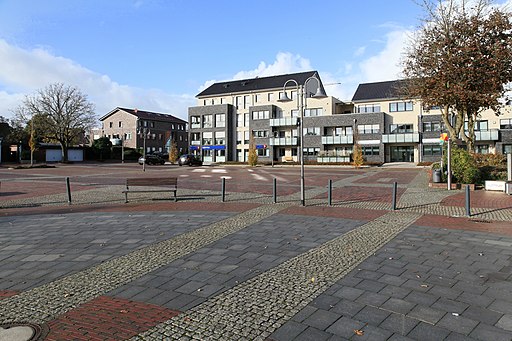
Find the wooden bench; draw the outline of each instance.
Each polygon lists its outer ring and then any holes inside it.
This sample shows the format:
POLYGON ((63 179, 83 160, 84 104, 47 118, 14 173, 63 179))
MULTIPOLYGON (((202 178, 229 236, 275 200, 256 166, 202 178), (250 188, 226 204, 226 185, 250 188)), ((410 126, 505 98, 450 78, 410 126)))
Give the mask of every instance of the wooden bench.
POLYGON ((157 192, 174 192, 174 201, 177 201, 177 195, 176 197, 177 187, 177 178, 170 177, 172 178, 130 178, 126 179, 126 189, 121 193, 125 193, 125 203, 129 202, 128 201, 128 193, 157 192), (141 187, 154 187, 156 188, 149 188, 141 189, 141 187), (159 190, 155 187, 160 187, 159 190), (137 187, 134 190, 133 187, 137 187), (161 187, 167 187, 165 189, 161 187))

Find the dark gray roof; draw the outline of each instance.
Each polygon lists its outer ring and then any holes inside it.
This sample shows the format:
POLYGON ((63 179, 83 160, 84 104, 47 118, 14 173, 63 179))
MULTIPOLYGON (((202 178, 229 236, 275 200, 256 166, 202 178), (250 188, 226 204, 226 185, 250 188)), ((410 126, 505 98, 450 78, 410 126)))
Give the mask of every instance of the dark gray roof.
MULTIPOLYGON (((255 91, 259 91, 282 88, 286 81, 292 79, 296 80, 301 86, 310 76, 315 76, 321 81, 317 71, 308 71, 299 73, 279 75, 276 76, 247 79, 222 82, 216 83, 207 88, 197 95, 196 97, 212 96, 234 93, 241 93, 255 91)), ((294 86, 294 82, 289 82, 286 88, 294 86)), ((316 88, 318 84, 312 84, 316 88)), ((308 89, 311 83, 308 82, 308 89)), ((324 90, 322 85, 321 83, 322 90, 324 90)))
POLYGON ((352 99, 353 102, 362 101, 385 99, 391 99, 403 97, 401 94, 403 94, 403 90, 406 84, 406 80, 392 80, 394 81, 389 81, 359 84, 359 85, 352 99))
POLYGON ((139 109, 133 109, 118 107, 113 110, 100 118, 100 121, 103 121, 117 111, 121 110, 131 114, 141 119, 151 120, 158 121, 165 121, 169 122, 182 123, 184 124, 188 122, 169 114, 166 114, 141 110, 139 109))

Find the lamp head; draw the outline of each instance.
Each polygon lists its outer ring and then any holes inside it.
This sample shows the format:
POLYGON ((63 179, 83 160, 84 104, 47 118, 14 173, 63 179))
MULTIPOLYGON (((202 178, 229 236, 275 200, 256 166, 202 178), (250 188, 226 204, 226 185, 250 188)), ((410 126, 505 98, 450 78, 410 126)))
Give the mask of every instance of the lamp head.
POLYGON ((318 86, 316 92, 313 96, 310 97, 315 98, 323 98, 327 97, 327 96, 323 90, 320 86, 318 86))
POLYGON ((288 96, 286 92, 287 91, 282 91, 284 92, 280 93, 280 99, 279 97, 278 102, 288 102, 292 100, 288 97, 288 96))

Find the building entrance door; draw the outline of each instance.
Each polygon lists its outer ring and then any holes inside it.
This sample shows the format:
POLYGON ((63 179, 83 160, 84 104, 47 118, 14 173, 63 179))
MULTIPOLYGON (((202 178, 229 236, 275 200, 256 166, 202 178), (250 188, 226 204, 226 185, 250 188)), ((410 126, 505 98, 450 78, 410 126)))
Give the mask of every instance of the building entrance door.
POLYGON ((392 146, 390 147, 391 155, 391 162, 414 162, 414 147, 410 146, 392 146))

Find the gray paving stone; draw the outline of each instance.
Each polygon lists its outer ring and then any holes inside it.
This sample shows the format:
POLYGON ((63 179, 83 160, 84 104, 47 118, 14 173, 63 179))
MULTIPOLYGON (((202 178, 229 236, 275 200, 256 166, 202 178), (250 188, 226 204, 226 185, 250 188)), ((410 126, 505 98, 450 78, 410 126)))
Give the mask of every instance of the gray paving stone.
MULTIPOLYGON (((498 321, 495 325, 496 327, 512 332, 512 315, 503 315, 498 321)), ((487 324, 491 324, 493 323, 489 323, 487 324)))
POLYGON ((411 303, 401 299, 392 297, 388 299, 385 303, 381 305, 381 309, 382 308, 395 313, 406 315, 412 310, 415 305, 414 303, 411 303))
POLYGON ((438 310, 445 311, 451 313, 456 313, 461 314, 470 306, 467 304, 442 297, 436 301, 431 307, 438 310))
POLYGON ((356 299, 364 293, 364 290, 358 289, 359 288, 346 287, 344 286, 334 293, 332 295, 336 297, 343 298, 354 301, 356 299))
POLYGON ((365 307, 365 304, 351 301, 351 300, 342 299, 329 310, 333 312, 351 317, 355 316, 357 313, 365 307))
POLYGON ((318 309, 303 321, 303 323, 309 326, 316 328, 320 330, 324 330, 330 326, 333 323, 340 318, 340 315, 332 312, 321 309, 318 309))
POLYGON ((392 333, 388 331, 371 325, 367 325, 361 330, 365 333, 364 334, 360 336, 358 335, 353 337, 352 339, 360 340, 377 341, 383 341, 388 340, 393 333, 392 333))
POLYGON ((298 322, 303 322, 305 319, 318 310, 318 309, 310 305, 308 305, 305 307, 300 311, 292 317, 292 320, 298 322))
POLYGON ((490 340, 495 341, 508 341, 512 340, 512 333, 499 328, 482 323, 478 324, 469 336, 482 341, 486 341, 490 340))
POLYGON ((377 326, 383 321, 390 315, 389 311, 384 310, 369 306, 366 306, 356 314, 353 318, 355 320, 367 323, 372 325, 377 326))
POLYGON ((312 327, 309 327, 297 336, 294 340, 299 341, 320 341, 329 340, 332 336, 332 334, 323 331, 312 327))
POLYGON ((449 330, 435 326, 430 325, 423 322, 419 322, 407 335, 407 336, 413 339, 418 340, 443 340, 450 334, 449 330))
POLYGON ((380 291, 379 294, 385 295, 396 298, 403 298, 410 294, 411 290, 409 289, 399 287, 391 285, 388 285, 380 291))
POLYGON ((339 319, 330 326, 325 332, 331 333, 337 336, 343 337, 347 339, 351 338, 355 335, 354 330, 358 330, 362 329, 365 325, 364 323, 360 322, 344 316, 339 319))
POLYGON ((500 313, 490 310, 476 306, 469 306, 464 312, 462 316, 491 325, 495 325, 504 315, 500 313))
POLYGON ((378 327, 399 335, 406 336, 419 322, 418 320, 410 318, 400 314, 391 313, 378 327))
POLYGON ((298 335, 308 328, 306 325, 293 321, 289 321, 282 326, 270 335, 270 339, 278 341, 291 341, 295 340, 298 335))
POLYGON ((479 322, 465 317, 460 315, 455 317, 453 314, 447 313, 435 326, 443 327, 454 332, 460 333, 465 335, 469 335, 473 329, 477 326, 479 322))
POLYGON ((446 313, 446 312, 441 311, 420 305, 416 305, 407 315, 407 316, 418 320, 424 322, 435 325, 446 313))

